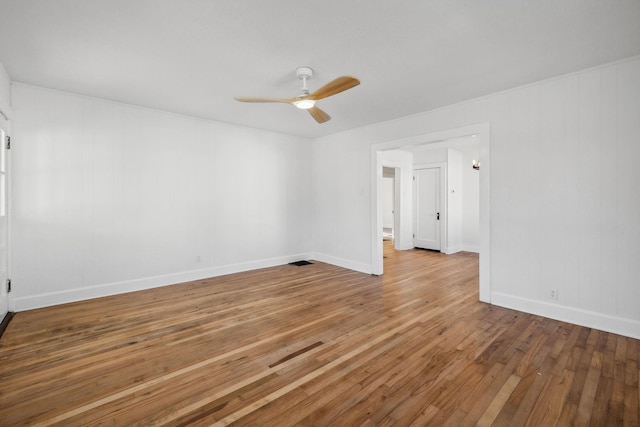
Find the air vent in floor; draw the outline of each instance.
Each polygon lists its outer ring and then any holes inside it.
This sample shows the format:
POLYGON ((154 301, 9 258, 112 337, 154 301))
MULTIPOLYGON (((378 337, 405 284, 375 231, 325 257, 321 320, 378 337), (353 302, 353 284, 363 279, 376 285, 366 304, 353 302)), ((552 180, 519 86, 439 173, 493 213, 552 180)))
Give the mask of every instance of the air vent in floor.
POLYGON ((289 265, 301 266, 310 265, 314 263, 304 260, 300 261, 298 261, 289 263, 289 265))

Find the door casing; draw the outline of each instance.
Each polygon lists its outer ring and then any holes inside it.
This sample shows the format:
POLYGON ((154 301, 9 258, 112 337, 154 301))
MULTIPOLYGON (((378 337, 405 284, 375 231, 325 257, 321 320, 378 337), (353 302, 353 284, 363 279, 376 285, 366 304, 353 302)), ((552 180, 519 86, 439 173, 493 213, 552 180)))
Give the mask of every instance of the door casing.
POLYGON ((3 213, 0 217, 0 320, 4 319, 10 308, 9 296, 7 286, 7 281, 9 277, 9 254, 10 250, 9 221, 9 202, 10 198, 9 191, 10 168, 9 157, 9 150, 6 149, 6 137, 8 134, 8 122, 0 113, 0 167, 4 168, 0 174, 3 179, 0 179, 0 185, 5 186, 0 191, 4 192, 4 197, 0 199, 0 203, 4 203, 4 207, 0 207, 3 213))

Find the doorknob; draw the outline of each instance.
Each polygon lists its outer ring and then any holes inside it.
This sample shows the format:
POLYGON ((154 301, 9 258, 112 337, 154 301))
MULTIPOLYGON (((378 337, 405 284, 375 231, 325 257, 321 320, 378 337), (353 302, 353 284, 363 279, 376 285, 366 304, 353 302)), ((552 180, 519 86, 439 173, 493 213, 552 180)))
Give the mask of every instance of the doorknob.
POLYGON ((440 218, 440 214, 438 211, 437 216, 437 220, 441 219, 440 218))

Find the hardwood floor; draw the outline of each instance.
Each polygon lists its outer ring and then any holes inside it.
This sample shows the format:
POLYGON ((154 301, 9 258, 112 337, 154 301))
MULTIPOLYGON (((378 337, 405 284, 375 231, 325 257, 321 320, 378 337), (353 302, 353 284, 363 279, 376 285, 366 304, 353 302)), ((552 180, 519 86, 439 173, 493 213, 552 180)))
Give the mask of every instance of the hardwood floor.
POLYGON ((639 425, 638 340, 534 316, 478 302, 478 257, 470 253, 447 255, 419 250, 396 252, 385 241, 385 276, 375 277, 320 263, 299 267, 289 265, 15 314, 0 342, 0 425, 145 425, 362 426, 569 425, 639 425))

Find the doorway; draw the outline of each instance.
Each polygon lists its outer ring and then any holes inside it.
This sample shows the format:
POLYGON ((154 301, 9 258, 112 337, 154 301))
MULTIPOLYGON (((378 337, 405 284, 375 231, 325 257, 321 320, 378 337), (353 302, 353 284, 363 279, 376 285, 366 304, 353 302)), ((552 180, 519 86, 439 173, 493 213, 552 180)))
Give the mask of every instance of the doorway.
MULTIPOLYGON (((419 135, 381 143, 371 144, 371 189, 378 189, 378 191, 372 191, 371 206, 371 258, 372 274, 380 275, 384 273, 382 234, 382 209, 378 192, 381 186, 382 172, 382 165, 381 158, 390 151, 400 151, 406 148, 430 144, 436 144, 440 142, 472 135, 477 136, 479 147, 479 159, 482 165, 482 170, 480 171, 479 210, 480 235, 479 256, 480 260, 479 283, 479 300, 485 302, 491 302, 491 276, 490 213, 490 171, 490 127, 488 122, 439 132, 419 135)), ((400 174, 405 173, 401 167, 400 174)))
POLYGON ((395 168, 383 167, 383 182, 381 194, 382 195, 383 213, 383 240, 392 240, 394 234, 395 188, 395 168))

